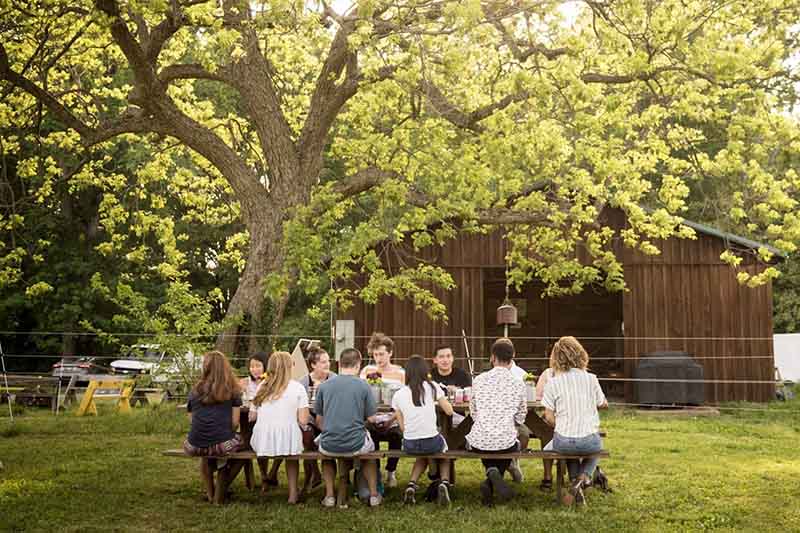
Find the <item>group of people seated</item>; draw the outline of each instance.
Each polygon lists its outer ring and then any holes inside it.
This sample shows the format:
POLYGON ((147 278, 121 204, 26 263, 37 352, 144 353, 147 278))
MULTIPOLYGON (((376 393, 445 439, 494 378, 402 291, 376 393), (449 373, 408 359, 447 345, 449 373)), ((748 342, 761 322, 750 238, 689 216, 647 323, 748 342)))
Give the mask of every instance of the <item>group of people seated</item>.
MULTIPOLYGON (((433 370, 419 354, 409 357, 404 368, 392 364, 393 340, 384 334, 374 334, 367 347, 375 363, 362 367, 362 355, 355 347, 344 350, 339 356, 338 375, 330 370, 330 356, 322 348, 312 348, 306 356, 310 373, 299 381, 292 380, 292 358, 288 352, 251 355, 248 365, 249 376, 240 382, 223 354, 216 351, 205 354, 201 378, 191 391, 187 404, 192 426, 184 444, 185 454, 202 457, 201 473, 209 500, 214 496, 213 472, 217 459, 248 446, 257 454, 263 489, 277 482, 278 459, 268 471, 269 458, 296 456, 305 451, 317 451, 330 458, 322 461, 322 473, 315 461, 305 461, 305 486, 298 490, 299 460, 286 460, 289 504, 297 503, 304 493, 324 481, 325 495, 321 502, 324 507, 335 507, 336 458, 343 458, 341 477, 349 479, 354 458, 359 463, 357 477, 364 480, 363 500, 373 507, 382 503, 380 470, 377 461, 356 458, 377 450, 382 443, 416 457, 402 501, 415 504, 420 476, 428 469, 430 478, 435 481, 434 501, 449 506, 455 467, 448 459, 427 460, 431 456, 448 451, 447 442, 439 429, 437 408, 446 416, 453 416, 453 425, 470 422, 465 448, 481 455, 486 478, 480 484, 481 501, 486 505, 510 500, 516 492, 504 479, 507 470, 514 481, 522 481, 522 472, 512 460, 490 457, 526 449, 531 432, 524 424, 528 413, 523 370, 514 363, 514 345, 507 337, 496 340, 491 349, 491 369, 472 379, 469 373, 454 366, 453 350, 448 346, 438 348, 433 358, 433 370), (381 412, 367 380, 376 379, 397 385, 389 408, 381 412), (471 388, 468 419, 457 414, 448 399, 448 388, 471 388), (248 443, 237 432, 241 407, 247 408, 247 422, 254 426, 248 443)), ((589 356, 575 337, 563 337, 556 342, 550 354, 550 365, 537 382, 537 397, 544 408, 544 420, 553 438, 548 441, 538 432, 545 450, 582 454, 601 451, 598 409, 608 406, 596 376, 587 371, 589 356)), ((590 484, 597 462, 595 458, 567 461, 571 483, 569 497, 579 504, 585 503, 583 489, 590 484)), ((387 459, 385 485, 397 486, 397 457, 387 459)), ((542 489, 551 486, 551 465, 546 462, 542 489)))

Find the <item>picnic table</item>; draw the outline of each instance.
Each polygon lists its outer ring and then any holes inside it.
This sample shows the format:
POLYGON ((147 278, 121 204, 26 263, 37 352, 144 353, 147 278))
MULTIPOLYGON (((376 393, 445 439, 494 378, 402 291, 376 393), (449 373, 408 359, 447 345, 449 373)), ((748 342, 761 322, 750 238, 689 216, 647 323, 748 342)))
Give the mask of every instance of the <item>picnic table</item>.
MULTIPOLYGON (((452 403, 454 411, 465 418, 454 428, 451 416, 445 415, 441 410, 437 409, 438 417, 438 424, 441 432, 447 443, 450 450, 464 449, 467 435, 473 425, 473 421, 469 414, 469 402, 452 403)), ((527 401, 528 410, 524 424, 531 430, 531 437, 536 438, 544 442, 549 442, 553 435, 553 428, 545 422, 541 414, 545 407, 538 401, 527 401)), ((378 410, 384 412, 390 411, 391 407, 386 404, 378 404, 378 410)))

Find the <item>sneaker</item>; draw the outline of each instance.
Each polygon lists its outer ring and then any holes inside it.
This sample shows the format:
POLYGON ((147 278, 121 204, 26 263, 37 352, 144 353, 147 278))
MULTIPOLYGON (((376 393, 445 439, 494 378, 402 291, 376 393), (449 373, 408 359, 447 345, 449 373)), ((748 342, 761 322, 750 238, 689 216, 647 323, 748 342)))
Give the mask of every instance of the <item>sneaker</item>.
POLYGON ((391 488, 397 487, 397 482, 396 473, 393 471, 387 471, 387 480, 386 485, 391 488))
POLYGON ((524 479, 524 475, 520 467, 519 460, 517 459, 513 459, 508 469, 513 481, 516 483, 521 483, 524 479))
POLYGON ((415 496, 417 488, 416 484, 412 482, 409 482, 403 494, 403 504, 416 504, 415 496))
POLYGON ((443 506, 450 506, 451 502, 449 492, 449 483, 445 482, 441 482, 438 487, 437 504, 443 506))
POLYGON ((335 507, 336 503, 336 498, 333 496, 327 496, 323 498, 321 502, 322 506, 327 508, 331 508, 335 507))
POLYGON ((379 494, 374 496, 370 496, 369 501, 369 506, 372 507, 376 507, 381 505, 382 501, 382 496, 379 494))
POLYGON ((480 483, 481 503, 485 506, 491 506, 493 503, 493 493, 492 486, 488 479, 486 479, 480 483))
POLYGON ((502 476, 497 468, 488 468, 486 474, 491 484, 494 493, 496 493, 500 502, 504 502, 509 500, 514 497, 515 491, 504 481, 502 476))

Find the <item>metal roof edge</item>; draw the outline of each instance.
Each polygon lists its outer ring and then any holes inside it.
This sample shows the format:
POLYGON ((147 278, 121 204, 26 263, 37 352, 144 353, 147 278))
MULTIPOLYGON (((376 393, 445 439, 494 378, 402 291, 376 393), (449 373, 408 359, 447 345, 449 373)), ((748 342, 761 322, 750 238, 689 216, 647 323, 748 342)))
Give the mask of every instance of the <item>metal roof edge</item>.
POLYGON ((683 219, 682 224, 692 228, 702 233, 713 236, 753 249, 764 248, 774 255, 782 259, 786 259, 788 255, 780 250, 770 245, 749 239, 735 234, 729 233, 707 225, 686 219, 683 219))

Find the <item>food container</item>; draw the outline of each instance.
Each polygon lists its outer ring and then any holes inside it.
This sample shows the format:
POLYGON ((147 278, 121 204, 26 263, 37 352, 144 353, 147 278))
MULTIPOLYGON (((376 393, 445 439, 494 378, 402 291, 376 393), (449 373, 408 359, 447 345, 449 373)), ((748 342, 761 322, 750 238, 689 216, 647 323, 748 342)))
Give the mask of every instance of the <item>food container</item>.
POLYGON ((456 388, 455 393, 455 397, 454 399, 455 403, 463 403, 464 399, 463 394, 464 392, 462 388, 456 388))
POLYGON ((381 402, 381 391, 382 387, 379 385, 370 385, 370 389, 376 404, 380 404, 381 402))
POLYGON ((535 401, 536 397, 536 387, 534 383, 530 382, 526 382, 525 387, 526 401, 531 402, 535 401))
POLYGON ((471 387, 467 387, 463 389, 463 400, 466 404, 466 402, 470 402, 471 398, 471 387))

